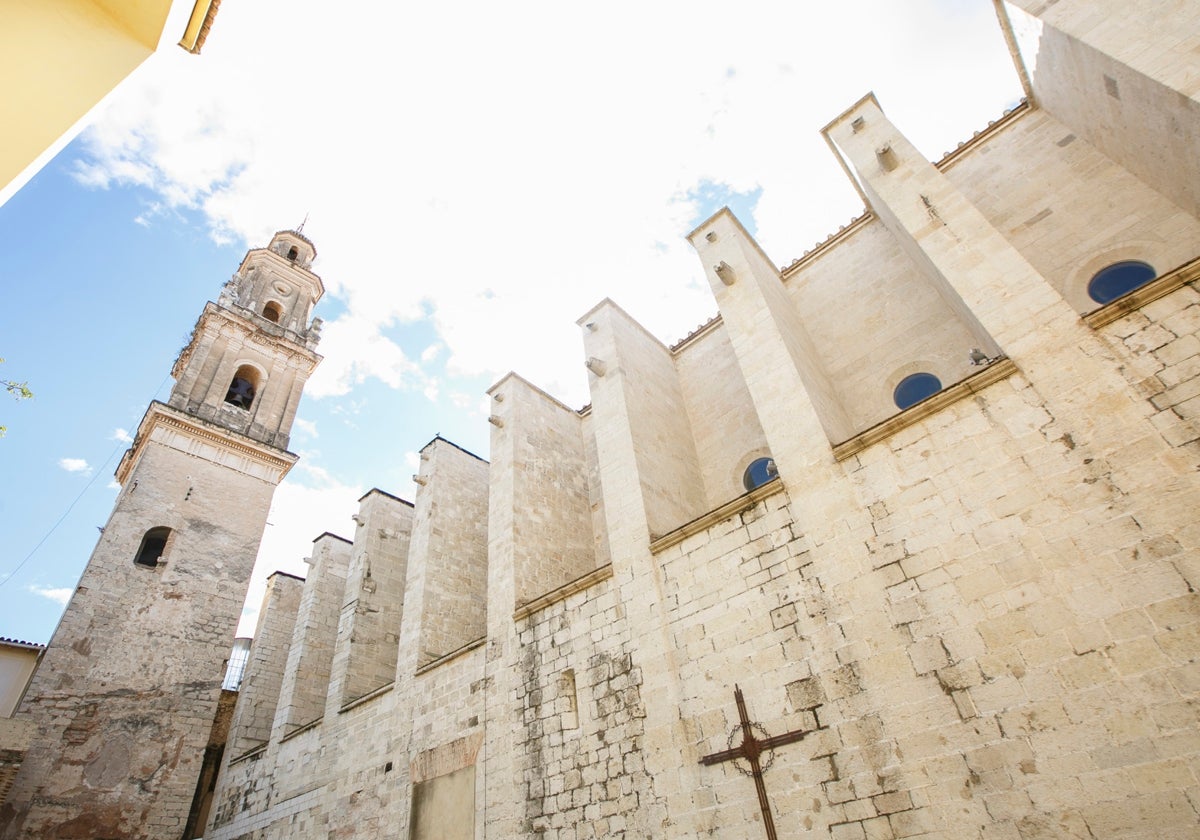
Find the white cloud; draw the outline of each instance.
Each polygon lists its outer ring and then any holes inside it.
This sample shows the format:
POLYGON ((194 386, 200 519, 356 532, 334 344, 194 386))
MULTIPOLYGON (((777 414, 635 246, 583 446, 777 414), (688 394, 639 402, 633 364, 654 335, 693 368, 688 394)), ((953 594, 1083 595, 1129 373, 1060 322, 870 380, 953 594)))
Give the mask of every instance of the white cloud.
POLYGON ((513 369, 571 404, 588 402, 574 318, 608 295, 666 340, 678 338, 716 311, 694 255, 682 238, 699 212, 692 192, 706 181, 744 192, 762 188, 755 219, 761 244, 784 265, 859 211, 858 199, 816 130, 872 87, 901 129, 932 157, 982 127, 1020 92, 989 4, 863 2, 839 5, 747 2, 733 15, 717 3, 583 6, 546 3, 373 6, 359 14, 326 3, 276 1, 223 7, 201 61, 169 50, 152 58, 87 137, 95 158, 77 176, 98 186, 116 181, 151 185, 167 205, 203 208, 217 239, 263 244, 272 232, 311 213, 306 230, 322 250, 318 270, 346 310, 327 325, 321 351, 327 359, 310 382, 310 396, 340 396, 372 376, 397 389, 425 389, 426 378, 390 335, 423 318, 435 328, 450 375, 498 376, 513 369), (289 20, 288 38, 264 38, 282 19, 289 20), (394 32, 421 33, 396 51, 394 32))
MULTIPOLYGON (((319 350, 325 359, 305 387, 308 397, 338 397, 325 438, 378 421, 354 388, 369 380, 436 400, 440 389, 451 396, 435 410, 464 411, 456 377, 497 378, 513 370, 570 405, 589 403, 576 318, 608 295, 665 341, 679 339, 716 312, 701 266, 683 237, 699 219, 703 189, 757 195, 753 221, 759 242, 775 262, 785 265, 860 211, 859 199, 817 131, 870 89, 898 127, 931 158, 969 137, 1021 94, 990 4, 942 0, 875 0, 835 5, 748 0, 735 9, 718 2, 570 4, 533 0, 516 3, 333 4, 314 0, 262 0, 224 6, 200 60, 175 49, 156 52, 118 91, 84 140, 91 157, 74 175, 98 189, 114 183, 144 185, 156 193, 139 224, 184 207, 204 213, 214 241, 264 245, 274 231, 303 220, 321 255, 316 265, 338 314, 327 321, 319 350), (421 367, 438 362, 437 378, 421 367)), ((302 574, 311 539, 324 529, 348 534, 359 491, 313 464, 298 470, 278 488, 255 574, 249 616, 261 597, 266 573, 279 568, 302 574)), ((404 459, 417 472, 416 452, 404 459)))
POLYGON ((133 444, 133 438, 126 429, 118 427, 113 432, 110 438, 111 440, 127 444, 133 444))
POLYGON ((294 473, 282 482, 276 491, 251 581, 245 609, 238 630, 238 635, 253 635, 259 605, 264 594, 267 577, 277 570, 302 577, 308 573, 304 558, 311 556, 312 540, 326 531, 350 538, 354 537, 354 524, 350 518, 358 509, 357 499, 364 493, 362 489, 341 483, 318 465, 301 462, 294 473))
POLYGON ((58 466, 65 471, 72 473, 81 473, 86 475, 91 473, 92 469, 85 459, 73 458, 61 458, 58 462, 58 466))
POLYGON ((28 590, 37 595, 48 599, 63 606, 68 603, 74 591, 73 589, 68 587, 60 588, 52 588, 35 585, 29 585, 28 590))
POLYGON ((348 393, 353 386, 373 377, 394 388, 413 388, 421 385, 424 377, 418 366, 409 359, 400 347, 380 332, 383 323, 375 323, 364 317, 343 317, 327 323, 322 332, 320 349, 326 358, 307 383, 305 393, 314 397, 339 396, 348 393))
POLYGON ((316 423, 302 418, 297 417, 294 422, 294 427, 312 439, 319 437, 316 423))

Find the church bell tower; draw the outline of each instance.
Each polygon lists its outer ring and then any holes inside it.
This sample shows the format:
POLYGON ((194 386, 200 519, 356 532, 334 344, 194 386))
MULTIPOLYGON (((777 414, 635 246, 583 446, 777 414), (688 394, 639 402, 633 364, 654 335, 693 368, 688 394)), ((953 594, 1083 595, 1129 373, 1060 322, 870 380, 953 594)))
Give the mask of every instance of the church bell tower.
POLYGON ((316 247, 298 231, 277 232, 267 247, 250 251, 215 303, 207 303, 172 372, 176 381, 167 403, 152 402, 116 472, 121 488, 112 513, 17 713, 33 720, 37 730, 0 817, 0 838, 181 838, 217 705, 223 673, 275 488, 298 458, 286 449, 304 384, 321 359, 315 351, 322 322, 310 316, 325 287, 311 269, 316 247))

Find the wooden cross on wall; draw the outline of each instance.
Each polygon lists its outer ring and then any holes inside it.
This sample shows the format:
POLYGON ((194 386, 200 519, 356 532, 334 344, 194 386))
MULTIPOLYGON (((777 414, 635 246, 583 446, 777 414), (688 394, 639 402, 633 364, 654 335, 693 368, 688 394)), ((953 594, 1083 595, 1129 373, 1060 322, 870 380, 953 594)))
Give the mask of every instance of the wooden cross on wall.
POLYGON ((730 744, 732 744, 739 729, 742 737, 741 743, 728 749, 702 757, 699 762, 704 765, 711 765, 742 758, 748 762, 751 768, 750 775, 754 780, 768 840, 777 840, 777 835, 763 779, 763 768, 759 760, 765 751, 801 740, 810 731, 796 730, 776 736, 768 736, 761 726, 749 720, 743 695, 736 683, 734 694, 741 726, 734 728, 730 735, 730 744), (754 733, 756 728, 762 737, 754 733))

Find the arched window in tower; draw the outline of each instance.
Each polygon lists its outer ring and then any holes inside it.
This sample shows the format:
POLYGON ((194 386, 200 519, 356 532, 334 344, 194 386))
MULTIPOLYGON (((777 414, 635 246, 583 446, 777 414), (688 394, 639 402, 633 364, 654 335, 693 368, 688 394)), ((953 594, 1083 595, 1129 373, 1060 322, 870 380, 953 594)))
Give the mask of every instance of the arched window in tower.
POLYGON ((289 250, 287 254, 287 259, 290 261, 295 261, 298 256, 298 251, 297 247, 293 246, 289 250))
POLYGON ((753 461, 746 469, 743 476, 743 486, 747 492, 767 483, 778 477, 778 473, 775 463, 772 458, 762 457, 753 461))
POLYGON ((282 309, 278 303, 273 301, 267 303, 264 307, 262 314, 266 319, 275 323, 279 322, 282 315, 282 309))
POLYGON ((905 409, 920 402, 937 393, 943 388, 939 379, 932 374, 925 372, 919 372, 908 376, 901 380, 893 392, 893 400, 898 408, 905 409))
POLYGON ((1156 277, 1156 270, 1147 263, 1136 261, 1121 261, 1105 267, 1095 274, 1089 282, 1087 289, 1089 296, 1098 303, 1104 304, 1116 299, 1148 283, 1156 277))
POLYGON ((228 404, 248 410, 253 402, 259 383, 259 373, 255 368, 249 365, 242 365, 234 375, 224 400, 228 404))
POLYGON ((168 540, 171 534, 171 529, 166 527, 155 527, 147 531, 143 537, 134 561, 136 565, 152 568, 157 567, 164 552, 168 540))

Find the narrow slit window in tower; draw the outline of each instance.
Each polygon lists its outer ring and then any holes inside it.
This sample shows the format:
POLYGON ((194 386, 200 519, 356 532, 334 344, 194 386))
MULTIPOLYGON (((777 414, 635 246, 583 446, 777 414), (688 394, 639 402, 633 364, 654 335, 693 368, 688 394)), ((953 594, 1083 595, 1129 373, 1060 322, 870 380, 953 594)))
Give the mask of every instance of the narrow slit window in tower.
POLYGON ((155 527, 147 531, 143 537, 137 553, 134 559, 135 564, 151 568, 157 567, 171 532, 170 528, 164 527, 155 527))
POLYGON ((559 676, 559 702, 563 730, 573 730, 578 728, 579 724, 578 705, 576 687, 575 673, 573 669, 566 669, 559 676))
POLYGON ((228 404, 248 410, 253 402, 256 392, 259 377, 257 371, 249 365, 239 367, 232 380, 224 400, 228 404))

